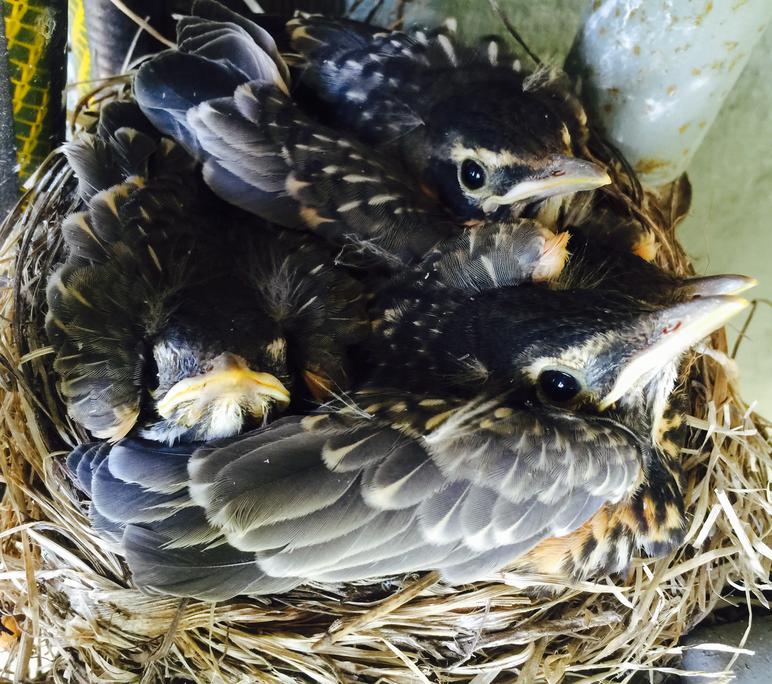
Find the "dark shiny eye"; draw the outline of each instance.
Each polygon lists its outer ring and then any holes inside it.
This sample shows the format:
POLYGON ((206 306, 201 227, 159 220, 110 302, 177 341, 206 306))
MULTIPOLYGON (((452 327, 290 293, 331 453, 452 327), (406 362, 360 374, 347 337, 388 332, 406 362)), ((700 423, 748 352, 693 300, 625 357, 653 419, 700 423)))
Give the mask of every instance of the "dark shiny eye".
POLYGON ((472 190, 477 190, 484 186, 486 181, 486 176, 485 169, 478 163, 471 159, 467 159, 462 162, 460 173, 460 178, 464 186, 472 190))
POLYGON ((579 394, 582 388, 580 381, 574 376, 569 373, 558 370, 546 370, 539 374, 538 381, 542 392, 548 400, 558 403, 564 403, 572 400, 579 394))

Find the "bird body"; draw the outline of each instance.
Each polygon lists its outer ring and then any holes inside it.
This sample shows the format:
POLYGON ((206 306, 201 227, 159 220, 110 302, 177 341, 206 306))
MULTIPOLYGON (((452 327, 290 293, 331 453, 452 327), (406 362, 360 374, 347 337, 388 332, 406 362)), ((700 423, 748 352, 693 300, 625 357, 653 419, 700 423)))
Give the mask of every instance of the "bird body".
POLYGON ((350 581, 436 568, 447 581, 460 583, 485 578, 514 562, 580 576, 624 567, 634 546, 661 552, 680 539, 683 523, 680 483, 660 467, 661 457, 650 431, 660 420, 657 397, 673 390, 681 352, 747 303, 732 296, 699 297, 674 306, 656 306, 600 290, 560 292, 541 285, 500 288, 475 295, 438 283, 394 301, 367 344, 376 359, 396 342, 396 347, 369 379, 317 415, 284 417, 253 433, 171 454, 145 442, 125 441, 109 449, 85 446, 72 454, 68 465, 92 496, 92 520, 125 554, 136 583, 147 590, 212 599, 286 591, 302 583, 350 581), (589 541, 602 521, 621 539, 613 548, 589 541), (636 523, 635 510, 651 519, 645 533, 636 523), (659 530, 666 524, 677 531, 665 539, 659 530), (430 324, 437 333, 423 335, 430 324))
POLYGON ((328 250, 311 236, 302 241, 218 200, 200 180, 194 160, 168 139, 159 138, 132 103, 117 102, 104 108, 97 133, 79 137, 66 151, 80 183, 87 210, 67 218, 62 228, 68 253, 64 264, 49 278, 47 331, 57 353, 54 364, 71 417, 100 438, 118 439, 138 427, 145 436, 169 442, 230 436, 288 406, 291 392, 303 405, 305 372, 334 384, 345 384, 347 346, 365 335, 367 324, 360 285, 332 267, 328 250))

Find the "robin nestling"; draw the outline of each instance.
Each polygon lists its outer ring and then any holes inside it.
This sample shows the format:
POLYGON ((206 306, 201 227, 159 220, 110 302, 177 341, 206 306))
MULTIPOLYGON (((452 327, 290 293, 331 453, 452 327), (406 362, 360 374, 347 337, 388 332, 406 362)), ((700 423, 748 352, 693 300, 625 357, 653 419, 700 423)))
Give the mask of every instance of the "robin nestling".
POLYGON ((49 277, 47 330, 56 354, 54 365, 71 417, 99 438, 114 440, 133 432, 168 443, 228 436, 263 422, 295 400, 298 407, 326 387, 345 386, 347 348, 366 334, 368 326, 360 284, 333 266, 326 244, 312 237, 283 232, 217 199, 202 182, 195 161, 175 143, 158 135, 132 102, 115 102, 104 107, 97 130, 68 144, 65 152, 78 179, 85 210, 68 217, 61 228, 68 252, 64 263, 49 277))
MULTIPOLYGON (((355 243, 359 249, 403 262, 413 262, 442 240, 461 231, 468 219, 511 220, 513 212, 500 207, 544 199, 559 191, 569 192, 608 182, 608 176, 589 163, 568 156, 558 158, 528 128, 499 131, 499 144, 506 148, 508 136, 528 145, 534 160, 543 152, 549 180, 538 181, 520 168, 517 183, 498 167, 491 174, 493 185, 458 191, 467 199, 454 199, 439 187, 443 182, 423 178, 398 149, 371 147, 349 131, 322 123, 290 96, 289 70, 268 33, 252 22, 209 1, 194 2, 194 16, 181 18, 178 24, 178 49, 163 53, 141 66, 134 83, 137 101, 158 129, 180 141, 203 161, 205 179, 221 198, 285 226, 304 225, 333 241, 355 243), (462 208, 458 202, 471 203, 475 208, 462 208)), ((423 159, 429 154, 425 143, 414 142, 405 147, 423 159)), ((468 141, 486 159, 493 153, 480 142, 468 141)), ((481 126, 492 147, 494 124, 481 126)), ((451 185, 457 186, 465 175, 453 168, 451 185)), ((437 130, 452 124, 438 121, 437 130)), ((499 152, 508 159, 515 153, 499 152)))
POLYGON ((732 295, 690 297, 676 304, 656 305, 606 290, 555 290, 543 285, 498 288, 479 293, 417 284, 382 305, 382 315, 367 343, 376 362, 368 378, 341 402, 316 415, 281 418, 257 432, 193 449, 170 450, 133 439, 114 446, 80 447, 68 464, 92 499, 92 520, 124 552, 137 584, 144 589, 210 599, 286 591, 302 583, 347 581, 436 568, 448 582, 466 582, 484 578, 518 560, 569 574, 618 569, 630 559, 633 546, 614 547, 614 538, 593 547, 587 537, 614 511, 644 510, 651 527, 633 541, 655 553, 669 545, 649 543, 662 509, 668 524, 683 524, 679 488, 668 485, 658 441, 667 399, 676 383, 681 353, 748 304, 732 295), (582 535, 576 564, 566 563, 565 552, 582 535))
POLYGON ((478 45, 464 45, 447 26, 431 31, 390 31, 357 22, 318 16, 297 16, 286 24, 292 45, 302 58, 297 96, 302 103, 305 98, 325 123, 354 133, 364 141, 402 160, 415 176, 457 216, 465 218, 531 216, 553 227, 562 205, 574 201, 576 192, 591 190, 611 182, 604 168, 578 157, 587 139, 586 114, 567 83, 544 68, 534 73, 525 71, 520 61, 499 38, 487 37, 478 45))

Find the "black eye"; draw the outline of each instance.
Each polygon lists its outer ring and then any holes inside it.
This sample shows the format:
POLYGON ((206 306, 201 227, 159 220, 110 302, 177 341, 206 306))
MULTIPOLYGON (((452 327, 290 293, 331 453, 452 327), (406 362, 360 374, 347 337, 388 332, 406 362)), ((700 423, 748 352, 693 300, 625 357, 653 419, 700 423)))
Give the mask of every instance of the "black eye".
POLYGON ((557 370, 545 370, 539 376, 538 381, 542 392, 548 400, 558 403, 564 403, 573 399, 578 395, 582 388, 581 384, 577 378, 569 373, 557 370))
POLYGON ((460 173, 460 177, 463 185, 472 190, 480 189, 486 183, 486 176, 485 169, 478 163, 471 159, 467 159, 462 162, 460 173))

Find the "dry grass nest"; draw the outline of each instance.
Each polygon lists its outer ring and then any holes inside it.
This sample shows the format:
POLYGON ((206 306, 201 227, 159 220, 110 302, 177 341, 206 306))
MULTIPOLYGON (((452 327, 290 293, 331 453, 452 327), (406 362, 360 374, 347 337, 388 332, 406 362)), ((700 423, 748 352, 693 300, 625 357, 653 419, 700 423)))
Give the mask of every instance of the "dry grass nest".
MULTIPOLYGON (((630 681, 639 671, 667 671, 680 652, 679 639, 718 607, 764 605, 772 561, 770 479, 772 464, 766 424, 738 395, 735 367, 722 332, 694 356, 690 378, 689 440, 682 457, 687 475, 688 535, 683 547, 663 560, 635 559, 628 575, 538 591, 558 584, 553 578, 504 574, 500 581, 453 587, 418 576, 344 586, 307 587, 272 599, 241 599, 219 604, 146 595, 133 588, 122 560, 108 551, 89 527, 85 505, 62 468, 63 454, 86 435, 69 420, 57 392, 43 327, 46 278, 61 255, 60 221, 74 206, 74 180, 62 156, 55 153, 43 166, 0 232, 0 410, 1 474, 6 487, 0 506, 0 608, 5 629, 0 646, 10 651, 0 681, 133 682, 474 682, 630 681)), ((652 228, 661 244, 658 257, 664 267, 685 275, 692 270, 676 239, 674 230, 688 207, 689 189, 685 177, 659 193, 644 192, 602 143, 594 141, 591 151, 617 171, 611 193, 652 228)))

